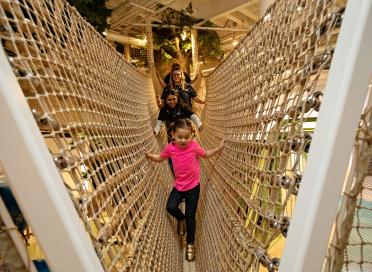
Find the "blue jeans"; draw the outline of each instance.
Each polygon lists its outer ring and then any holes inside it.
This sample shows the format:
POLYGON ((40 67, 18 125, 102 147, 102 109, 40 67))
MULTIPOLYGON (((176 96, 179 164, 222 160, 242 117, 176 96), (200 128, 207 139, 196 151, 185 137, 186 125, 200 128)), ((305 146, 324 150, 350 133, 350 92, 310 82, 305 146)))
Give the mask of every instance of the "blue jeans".
POLYGON ((166 208, 169 213, 175 218, 179 221, 186 220, 186 230, 187 234, 186 239, 187 243, 194 243, 195 239, 195 235, 196 221, 195 217, 199 198, 200 190, 200 185, 198 184, 197 186, 189 190, 185 191, 179 191, 174 187, 171 192, 168 199, 166 208), (184 198, 185 200, 185 214, 179 209, 179 205, 184 198))

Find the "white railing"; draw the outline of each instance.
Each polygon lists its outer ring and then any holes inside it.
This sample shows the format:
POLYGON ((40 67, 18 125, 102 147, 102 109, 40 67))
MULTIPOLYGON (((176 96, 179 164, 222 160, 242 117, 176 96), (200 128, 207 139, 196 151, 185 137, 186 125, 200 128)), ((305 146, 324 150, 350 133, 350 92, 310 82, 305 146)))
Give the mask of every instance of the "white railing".
POLYGON ((48 265, 51 271, 57 272, 76 271, 83 272, 104 271, 89 238, 79 218, 62 180, 38 128, 21 89, 14 74, 2 47, 0 47, 0 125, 1 129, 0 148, 0 160, 9 179, 9 184, 27 221, 34 233, 40 245, 45 253, 48 265))
POLYGON ((290 227, 279 272, 311 272, 320 271, 326 251, 329 237, 336 212, 349 159, 352 149, 356 130, 368 89, 369 78, 372 73, 372 0, 349 0, 345 13, 338 41, 325 90, 325 94, 319 114, 317 125, 311 145, 308 163, 302 181, 301 189, 299 193, 293 218, 290 227))

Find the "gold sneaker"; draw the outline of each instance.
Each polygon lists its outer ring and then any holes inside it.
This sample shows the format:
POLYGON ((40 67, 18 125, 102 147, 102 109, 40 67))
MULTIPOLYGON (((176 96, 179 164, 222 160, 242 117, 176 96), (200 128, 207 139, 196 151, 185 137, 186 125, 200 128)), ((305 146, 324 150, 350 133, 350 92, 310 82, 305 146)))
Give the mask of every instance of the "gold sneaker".
POLYGON ((186 232, 185 220, 181 220, 183 221, 177 221, 177 231, 178 235, 179 235, 183 236, 186 232))
POLYGON ((186 251, 186 260, 190 262, 193 262, 195 259, 195 248, 194 244, 187 244, 186 251))

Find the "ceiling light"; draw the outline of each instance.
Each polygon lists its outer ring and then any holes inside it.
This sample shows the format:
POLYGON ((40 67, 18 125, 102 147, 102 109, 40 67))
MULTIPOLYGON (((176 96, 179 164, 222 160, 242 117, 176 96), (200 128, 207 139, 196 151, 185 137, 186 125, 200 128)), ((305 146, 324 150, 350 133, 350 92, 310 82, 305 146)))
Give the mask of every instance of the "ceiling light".
POLYGON ((183 41, 187 38, 187 34, 185 30, 181 33, 181 37, 183 41))
POLYGON ((271 19, 271 15, 272 14, 268 13, 264 16, 263 21, 265 22, 271 19))

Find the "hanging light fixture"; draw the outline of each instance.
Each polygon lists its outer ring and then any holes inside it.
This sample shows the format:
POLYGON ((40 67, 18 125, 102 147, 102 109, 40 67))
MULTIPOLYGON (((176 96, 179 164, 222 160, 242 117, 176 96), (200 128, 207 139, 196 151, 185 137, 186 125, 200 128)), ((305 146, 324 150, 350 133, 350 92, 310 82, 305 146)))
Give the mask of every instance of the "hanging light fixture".
POLYGON ((181 38, 183 41, 186 40, 187 36, 187 34, 185 30, 183 30, 183 32, 181 34, 181 38))
POLYGON ((234 47, 238 44, 238 42, 236 39, 235 31, 233 37, 233 42, 232 43, 234 47))

